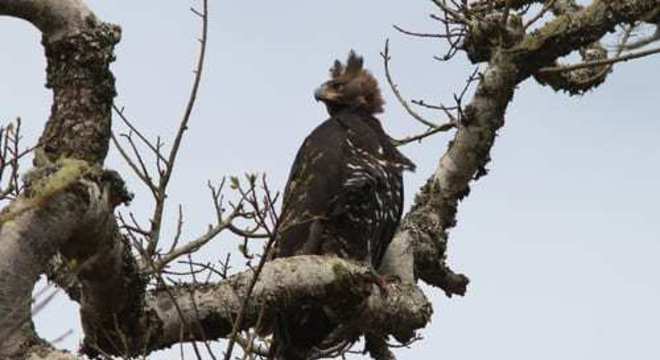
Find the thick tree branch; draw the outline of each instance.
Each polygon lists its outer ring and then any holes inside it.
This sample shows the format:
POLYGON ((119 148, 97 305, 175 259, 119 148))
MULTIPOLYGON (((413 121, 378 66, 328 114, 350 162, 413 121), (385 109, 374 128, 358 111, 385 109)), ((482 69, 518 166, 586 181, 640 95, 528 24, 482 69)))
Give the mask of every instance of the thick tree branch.
POLYGON ((100 24, 74 35, 44 44, 48 63, 47 74, 47 87, 53 88, 54 100, 51 116, 40 139, 40 143, 44 144, 43 148, 37 149, 34 165, 39 166, 63 157, 79 159, 98 164, 102 163, 108 151, 111 127, 111 105, 115 95, 114 78, 109 69, 109 64, 115 59, 112 50, 119 40, 120 32, 118 27, 112 25, 100 24))
POLYGON ((448 294, 464 294, 468 281, 465 276, 454 274, 445 264, 447 241, 447 230, 455 225, 458 202, 468 194, 470 181, 487 173, 485 167, 490 159, 490 150, 493 145, 497 130, 504 124, 504 116, 505 110, 513 95, 517 70, 506 56, 496 56, 484 74, 477 88, 474 98, 464 111, 464 119, 448 149, 441 159, 437 170, 417 195, 412 209, 405 217, 400 229, 402 237, 410 237, 414 253, 416 276, 428 283, 441 288, 448 294))
POLYGON ((103 171, 99 167, 107 153, 110 130, 110 108, 114 94, 114 79, 109 70, 109 64, 114 58, 112 51, 119 38, 119 28, 96 21, 94 16, 81 0, 0 0, 0 14, 20 17, 32 23, 42 31, 48 66, 48 87, 53 89, 54 99, 50 118, 39 142, 44 145, 35 152, 35 168, 27 179, 27 189, 22 196, 3 211, 0 223, 0 265, 2 276, 0 287, 0 318, 7 333, 0 337, 0 352, 3 358, 24 357, 30 354, 42 354, 54 351, 34 333, 30 315, 31 292, 38 275, 45 272, 50 259, 59 251, 63 254, 67 263, 81 278, 84 290, 83 310, 112 304, 121 290, 131 283, 125 277, 107 276, 107 271, 122 263, 117 255, 116 229, 112 213, 113 207, 127 199, 121 182, 114 173, 103 171), (98 254, 109 255, 106 259, 98 254))
POLYGON ((551 65, 559 58, 568 54, 573 51, 587 46, 601 39, 606 33, 614 31, 616 26, 622 24, 631 24, 660 7, 657 0, 595 0, 592 4, 579 11, 567 13, 550 21, 537 31, 527 36, 515 47, 510 50, 516 63, 522 65, 524 71, 520 74, 528 77, 540 68, 551 65))
MULTIPOLYGON (((619 24, 632 23, 660 7, 658 0, 632 0, 628 1, 596 0, 589 6, 581 10, 573 6, 573 1, 557 1, 554 6, 557 13, 566 12, 530 35, 516 36, 516 27, 510 20, 506 30, 502 29, 500 33, 508 34, 505 40, 494 40, 495 36, 487 37, 479 29, 501 26, 502 21, 497 17, 480 19, 484 24, 471 24, 470 29, 480 34, 467 34, 472 43, 464 50, 481 49, 470 57, 475 61, 489 60, 489 65, 480 81, 474 98, 464 111, 465 117, 448 149, 441 159, 437 170, 418 194, 412 209, 405 217, 392 249, 399 254, 414 253, 414 266, 410 266, 411 260, 399 260, 398 266, 385 266, 385 270, 397 273, 401 278, 410 280, 411 275, 404 273, 406 269, 414 268, 414 275, 428 283, 442 288, 448 295, 464 293, 467 280, 464 276, 455 274, 446 266, 447 230, 455 225, 458 202, 468 194, 470 181, 486 174, 486 168, 497 131, 504 123, 505 110, 512 98, 516 85, 544 66, 553 64, 557 58, 595 43, 619 24)), ((511 8, 524 5, 533 1, 507 2, 511 8)))
MULTIPOLYGON (((125 356, 145 354, 171 346, 182 341, 212 340, 229 337, 235 320, 244 299, 248 299, 241 331, 256 326, 259 317, 264 316, 263 323, 269 323, 275 313, 284 307, 294 306, 301 301, 317 301, 333 309, 339 318, 347 319, 354 332, 370 332, 378 328, 385 334, 391 334, 401 341, 412 339, 416 330, 424 327, 430 320, 432 310, 431 305, 419 288, 410 284, 388 284, 387 297, 374 285, 373 276, 369 269, 335 257, 309 256, 300 256, 283 259, 276 259, 265 264, 250 297, 246 296, 254 274, 252 270, 247 270, 216 284, 181 285, 149 291, 145 296, 139 316, 129 317, 116 317, 115 326, 131 332, 122 334, 118 332, 109 337, 106 332, 113 329, 98 329, 95 344, 85 343, 106 353, 125 356)), ((86 348, 86 353, 94 353, 93 349, 86 348)))
MULTIPOLYGON (((567 92, 572 95, 581 94, 593 89, 597 87, 605 81, 612 67, 598 67, 594 66, 579 69, 575 69, 575 71, 550 73, 542 71, 542 69, 534 74, 534 78, 542 85, 549 85, 556 91, 562 90, 567 92)), ((579 55, 584 62, 590 62, 606 60, 608 56, 607 50, 598 42, 594 42, 585 47, 579 49, 579 55)), ((584 7, 580 6, 575 0, 557 0, 552 3, 552 11, 555 16, 571 15, 581 11, 584 7)), ((624 44, 627 40, 628 32, 624 37, 624 44)), ((564 67, 564 65, 555 64, 555 67, 564 67)))

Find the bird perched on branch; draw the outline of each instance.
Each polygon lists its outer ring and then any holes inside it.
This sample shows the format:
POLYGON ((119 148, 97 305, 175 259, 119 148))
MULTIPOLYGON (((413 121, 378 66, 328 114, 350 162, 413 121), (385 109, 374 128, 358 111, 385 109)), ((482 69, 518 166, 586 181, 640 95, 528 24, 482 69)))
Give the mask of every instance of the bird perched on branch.
MULTIPOLYGON (((315 99, 324 103, 330 116, 307 137, 299 150, 291 170, 284 195, 283 206, 277 233, 277 258, 299 255, 332 255, 361 262, 374 269, 378 268, 399 223, 402 212, 403 198, 402 172, 414 169, 414 164, 396 149, 375 115, 382 112, 384 103, 377 81, 371 73, 363 68, 363 59, 351 51, 345 65, 337 60, 330 70, 331 79, 320 86, 314 94, 315 99)), ((338 326, 321 304, 304 304, 281 314, 274 330, 277 358, 286 360, 309 359, 314 351, 333 341, 327 338, 338 326)))

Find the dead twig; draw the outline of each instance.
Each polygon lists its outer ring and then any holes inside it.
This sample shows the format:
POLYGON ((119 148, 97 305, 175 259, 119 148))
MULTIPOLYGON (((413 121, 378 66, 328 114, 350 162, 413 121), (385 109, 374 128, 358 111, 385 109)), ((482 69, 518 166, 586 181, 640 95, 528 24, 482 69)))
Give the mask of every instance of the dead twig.
POLYGON ((439 127, 439 125, 427 120, 411 108, 407 101, 403 97, 399 91, 397 86, 393 81, 390 69, 390 65, 391 57, 389 53, 389 39, 386 39, 385 46, 383 52, 379 55, 383 58, 385 71, 387 81, 395 96, 399 102, 410 115, 416 120, 428 127, 434 129, 439 127))
POLYGON ((660 53, 660 48, 656 48, 647 50, 633 53, 626 55, 604 60, 600 60, 580 63, 579 64, 563 66, 549 67, 543 68, 538 71, 541 73, 546 73, 567 72, 580 69, 599 66, 608 65, 632 60, 660 53))
POLYGON ((263 211, 259 211, 261 208, 255 192, 255 178, 247 176, 251 187, 244 193, 239 185, 238 190, 245 196, 246 200, 255 210, 255 221, 261 225, 270 237, 264 248, 262 255, 250 283, 245 297, 242 301, 239 310, 238 315, 234 323, 225 354, 224 360, 230 360, 233 349, 236 342, 239 330, 242 326, 244 319, 246 310, 256 283, 265 263, 270 260, 271 254, 271 248, 275 241, 275 234, 278 221, 274 206, 277 196, 272 196, 264 176, 262 179, 262 184, 265 195, 263 202, 264 206, 263 211), (273 229, 269 228, 268 222, 271 222, 273 229))
POLYGON ((160 234, 165 206, 167 188, 173 172, 176 159, 178 155, 185 131, 187 130, 190 118, 195 105, 204 67, 208 34, 208 0, 203 0, 201 12, 195 10, 192 12, 201 18, 202 26, 202 36, 199 40, 200 44, 199 56, 194 74, 194 79, 188 101, 171 149, 167 158, 164 162, 165 168, 160 174, 157 190, 159 196, 151 219, 152 225, 146 252, 149 257, 154 255, 159 242, 160 234))

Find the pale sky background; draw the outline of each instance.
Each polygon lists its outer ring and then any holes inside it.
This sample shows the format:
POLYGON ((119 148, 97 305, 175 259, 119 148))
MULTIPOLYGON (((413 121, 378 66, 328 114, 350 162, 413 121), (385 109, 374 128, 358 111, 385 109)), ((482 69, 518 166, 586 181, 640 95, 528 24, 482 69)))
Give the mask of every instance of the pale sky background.
MULTIPOLYGON (((660 359, 660 281, 660 230, 658 220, 660 162, 659 75, 660 56, 619 65, 603 86, 583 97, 567 97, 528 81, 520 86, 493 151, 490 174, 478 182, 459 209, 458 226, 451 231, 449 261, 455 270, 468 274, 472 280, 466 297, 447 299, 438 289, 426 289, 434 304, 433 322, 421 332, 425 339, 398 353, 400 359, 613 360, 617 359, 660 359)), ((388 102, 382 119, 390 134, 399 137, 423 130, 403 112, 385 85, 380 54, 386 37, 391 37, 392 70, 405 96, 435 102, 451 102, 452 92, 459 91, 472 68, 461 54, 452 63, 438 63, 431 56, 443 53, 444 43, 403 37, 390 27, 394 23, 416 31, 439 31, 428 15, 433 9, 430 1, 341 1, 211 2, 208 63, 199 99, 170 191, 171 206, 182 202, 186 216, 185 236, 192 238, 214 219, 205 181, 248 171, 266 172, 274 188, 282 189, 295 153, 306 134, 327 117, 322 106, 313 101, 312 92, 326 77, 331 61, 355 48, 380 80, 388 102)), ((102 19, 122 25, 123 35, 113 67, 119 94, 117 101, 144 132, 170 139, 185 105, 197 50, 198 20, 188 10, 190 1, 94 1, 88 2, 102 19)), ((50 94, 44 87, 45 63, 37 31, 25 22, 4 18, 0 22, 0 122, 22 116, 28 142, 32 143, 43 127, 50 107, 50 94)), ((71 328, 75 332, 58 345, 73 350, 81 337, 77 308, 62 295, 35 319, 41 336, 52 340, 71 328)), ((418 163, 418 172, 406 177, 407 204, 434 169, 450 136, 444 134, 402 150, 418 163)), ((150 198, 113 151, 105 163, 123 172, 137 197, 130 209, 144 219, 150 214, 150 198)), ((203 251, 202 259, 221 259, 238 244, 229 236, 222 235, 203 251)), ((153 353, 152 359, 178 359, 178 351, 153 353)), ((429 113, 429 117, 441 120, 442 115, 429 113)), ((175 211, 167 214, 173 226, 175 211)))

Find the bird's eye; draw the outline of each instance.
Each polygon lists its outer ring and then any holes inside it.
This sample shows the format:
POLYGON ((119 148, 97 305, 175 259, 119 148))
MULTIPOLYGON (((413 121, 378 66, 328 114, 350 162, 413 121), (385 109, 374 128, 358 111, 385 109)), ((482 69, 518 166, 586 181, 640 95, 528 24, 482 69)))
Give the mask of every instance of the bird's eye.
POLYGON ((338 90, 342 89, 344 85, 343 83, 335 82, 336 83, 332 83, 331 87, 336 90, 338 90))

